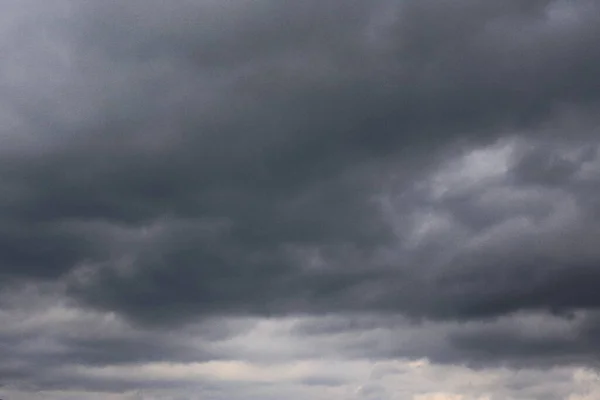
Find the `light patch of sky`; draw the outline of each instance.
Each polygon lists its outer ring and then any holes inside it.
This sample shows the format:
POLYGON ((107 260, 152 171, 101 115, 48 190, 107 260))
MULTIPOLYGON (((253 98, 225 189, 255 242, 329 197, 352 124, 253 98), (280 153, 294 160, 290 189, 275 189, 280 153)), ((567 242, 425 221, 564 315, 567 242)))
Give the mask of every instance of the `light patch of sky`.
POLYGON ((432 198, 440 200, 447 196, 459 194, 470 190, 480 185, 493 182, 502 179, 509 171, 516 144, 511 141, 503 142, 487 147, 474 150, 456 160, 451 161, 434 174, 427 183, 432 198))

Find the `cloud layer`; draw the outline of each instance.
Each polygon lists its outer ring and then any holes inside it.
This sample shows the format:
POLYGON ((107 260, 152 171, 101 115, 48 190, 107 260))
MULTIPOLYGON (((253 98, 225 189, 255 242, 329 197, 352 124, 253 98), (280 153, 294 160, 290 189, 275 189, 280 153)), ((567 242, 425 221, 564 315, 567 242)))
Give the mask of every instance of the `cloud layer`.
POLYGON ((171 398, 184 398, 201 385, 215 398, 233 398, 244 391, 264 400, 296 391, 296 398, 348 398, 481 399, 498 397, 501 384, 477 391, 418 388, 400 395, 389 383, 367 382, 363 375, 373 362, 395 365, 393 374, 412 377, 414 360, 427 360, 427 369, 493 376, 521 387, 498 398, 564 398, 578 395, 577 377, 596 365, 598 342, 600 202, 599 69, 600 11, 595 1, 508 0, 503 2, 406 0, 281 2, 277 1, 59 1, 51 3, 9 0, 2 7, 0 81, 0 314, 0 381, 16 396, 34 396, 31 391, 62 391, 56 397, 95 392, 120 393, 144 388, 171 398), (535 393, 506 374, 525 367, 534 382, 541 369, 561 375, 566 387, 549 386, 535 393), (249 349, 232 345, 246 334, 253 338, 249 349), (269 353, 267 344, 279 340, 291 341, 269 353))

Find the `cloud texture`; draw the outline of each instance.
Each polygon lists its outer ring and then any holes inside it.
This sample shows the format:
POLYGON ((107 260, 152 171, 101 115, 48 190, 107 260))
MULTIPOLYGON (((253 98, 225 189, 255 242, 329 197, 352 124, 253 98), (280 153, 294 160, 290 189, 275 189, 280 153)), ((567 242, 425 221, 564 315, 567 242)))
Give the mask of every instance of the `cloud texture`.
POLYGON ((592 0, 433 1, 423 0, 190 1, 8 0, 1 5, 0 134, 0 381, 11 398, 109 396, 176 399, 274 398, 405 399, 594 399, 592 372, 598 357, 600 262, 600 108, 600 7, 592 0), (390 376, 418 383, 401 389, 390 376), (557 379, 543 383, 541 370, 557 379), (467 374, 479 382, 469 389, 467 374), (526 378, 512 376, 521 369, 526 378))

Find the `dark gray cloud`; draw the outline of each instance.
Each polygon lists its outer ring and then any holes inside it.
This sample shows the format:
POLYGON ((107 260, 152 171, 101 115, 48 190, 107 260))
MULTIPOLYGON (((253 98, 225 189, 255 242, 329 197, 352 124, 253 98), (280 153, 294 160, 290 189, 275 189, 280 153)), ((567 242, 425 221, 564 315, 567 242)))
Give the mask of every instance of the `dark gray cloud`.
MULTIPOLYGON (((597 342, 598 318, 596 312, 579 312, 569 316, 526 312, 488 320, 474 320, 467 322, 425 322, 415 325, 403 318, 369 314, 330 317, 300 321, 289 334, 301 340, 310 339, 317 352, 324 357, 335 355, 351 359, 368 359, 375 363, 382 363, 397 359, 418 359, 425 358, 435 365, 458 365, 478 371, 485 371, 497 367, 513 370, 539 369, 548 371, 558 366, 585 366, 597 370, 598 366, 597 342)), ((372 376, 378 378, 401 373, 396 369, 374 368, 372 376)))
MULTIPOLYGON (((488 320, 524 311, 564 314, 598 309, 599 255, 595 243, 599 231, 597 114, 600 97, 600 52, 595 44, 600 32, 598 5, 592 1, 407 1, 199 2, 136 1, 66 1, 35 10, 36 1, 6 3, 7 22, 0 49, 11 56, 3 62, 1 106, 0 193, 0 291, 36 282, 53 285, 81 308, 110 313, 164 333, 173 327, 217 317, 312 315, 365 312, 423 320, 461 321, 488 320)), ((154 346, 156 338, 84 338, 69 338, 66 359, 87 364, 115 364, 175 358, 184 361, 218 355, 194 353, 174 343, 154 346)), ((497 331, 486 340, 457 335, 451 343, 467 360, 476 346, 506 349, 482 358, 497 360, 526 353, 580 355, 592 347, 591 334, 582 329, 573 339, 557 338, 527 342, 497 331)))

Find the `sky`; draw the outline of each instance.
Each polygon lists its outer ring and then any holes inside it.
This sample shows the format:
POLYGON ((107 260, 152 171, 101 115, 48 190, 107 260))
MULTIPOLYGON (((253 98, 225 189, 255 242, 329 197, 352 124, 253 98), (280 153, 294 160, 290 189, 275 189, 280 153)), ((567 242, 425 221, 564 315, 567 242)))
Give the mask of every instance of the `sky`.
POLYGON ((600 400, 600 63, 600 3, 594 0, 301 0, 1 0, 0 9, 0 399, 13 400, 600 400))

